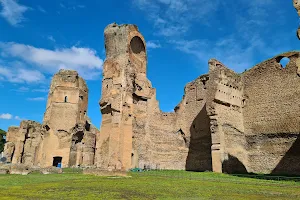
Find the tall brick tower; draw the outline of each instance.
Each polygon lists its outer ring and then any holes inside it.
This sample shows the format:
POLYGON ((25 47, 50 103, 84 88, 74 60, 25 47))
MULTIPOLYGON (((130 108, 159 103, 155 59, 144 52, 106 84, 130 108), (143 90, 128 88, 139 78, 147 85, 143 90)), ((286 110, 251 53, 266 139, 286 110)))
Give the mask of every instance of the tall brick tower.
POLYGON ((47 131, 43 141, 43 146, 42 159, 45 166, 57 165, 57 163, 62 163, 63 167, 72 166, 84 165, 89 166, 94 164, 94 154, 96 130, 91 124, 87 116, 88 94, 88 89, 84 80, 80 77, 76 71, 68 70, 60 70, 53 78, 51 83, 46 110, 44 117, 43 124, 46 130, 47 131))
POLYGON ((97 140, 96 163, 98 167, 107 169, 126 170, 132 167, 132 160, 133 114, 133 104, 135 92, 139 90, 138 89, 135 84, 136 77, 141 76, 146 77, 146 67, 147 61, 145 45, 145 41, 135 25, 122 25, 112 24, 106 27, 104 35, 105 35, 106 59, 104 64, 102 88, 102 97, 100 101, 100 105, 102 114, 102 120, 101 133, 97 140))
POLYGON ((50 88, 46 110, 43 122, 47 125, 53 129, 58 130, 67 130, 72 128, 76 124, 82 122, 84 123, 85 115, 87 111, 88 95, 88 89, 84 80, 80 77, 76 71, 68 70, 60 70, 59 73, 55 74, 52 81, 50 88))

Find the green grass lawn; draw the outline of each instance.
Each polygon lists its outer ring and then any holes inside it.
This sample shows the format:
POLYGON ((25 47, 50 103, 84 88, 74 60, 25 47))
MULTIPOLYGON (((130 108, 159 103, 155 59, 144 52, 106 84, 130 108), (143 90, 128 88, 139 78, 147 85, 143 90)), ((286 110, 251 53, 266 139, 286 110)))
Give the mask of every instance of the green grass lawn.
POLYGON ((130 177, 99 177, 91 175, 86 175, 78 173, 73 173, 69 169, 68 173, 48 175, 32 174, 26 176, 18 175, 0 175, 0 199, 97 199, 177 199, 237 199, 290 199, 288 200, 300 199, 300 183, 288 181, 273 181, 261 180, 250 178, 242 178, 223 174, 207 173, 202 173, 179 171, 158 171, 130 173, 130 177))

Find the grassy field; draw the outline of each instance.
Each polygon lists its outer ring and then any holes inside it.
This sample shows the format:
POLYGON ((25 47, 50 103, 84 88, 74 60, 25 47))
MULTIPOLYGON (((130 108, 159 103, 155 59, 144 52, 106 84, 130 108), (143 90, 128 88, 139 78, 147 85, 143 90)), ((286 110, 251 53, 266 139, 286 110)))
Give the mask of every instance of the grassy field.
POLYGON ((293 199, 300 199, 300 182, 278 181, 261 180, 250 178, 242 178, 223 174, 207 173, 202 173, 179 171, 157 171, 130 173, 130 177, 99 177, 90 175, 76 174, 70 170, 63 174, 44 175, 38 174, 31 174, 26 176, 18 175, 0 175, 0 199, 82 199, 173 199, 228 199, 232 200, 237 199, 293 199))

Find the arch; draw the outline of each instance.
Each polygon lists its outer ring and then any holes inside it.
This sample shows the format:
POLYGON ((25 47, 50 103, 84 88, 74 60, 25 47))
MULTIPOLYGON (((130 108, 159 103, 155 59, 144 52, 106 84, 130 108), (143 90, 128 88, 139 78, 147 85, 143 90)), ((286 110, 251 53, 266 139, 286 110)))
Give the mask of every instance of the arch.
POLYGON ((70 168, 72 166, 80 165, 82 161, 78 160, 78 153, 81 154, 82 152, 81 148, 77 148, 81 146, 83 140, 84 134, 84 132, 83 131, 79 131, 74 134, 73 133, 71 144, 69 158, 69 164, 70 168))
POLYGON ((281 64, 282 68, 285 68, 290 61, 291 60, 287 57, 280 57, 276 60, 279 61, 277 62, 281 64))
POLYGON ((68 102, 68 98, 69 97, 65 96, 64 101, 66 104, 68 102))
POLYGON ((136 36, 132 38, 130 44, 131 49, 134 54, 139 54, 144 52, 145 54, 145 46, 143 41, 140 37, 136 36))

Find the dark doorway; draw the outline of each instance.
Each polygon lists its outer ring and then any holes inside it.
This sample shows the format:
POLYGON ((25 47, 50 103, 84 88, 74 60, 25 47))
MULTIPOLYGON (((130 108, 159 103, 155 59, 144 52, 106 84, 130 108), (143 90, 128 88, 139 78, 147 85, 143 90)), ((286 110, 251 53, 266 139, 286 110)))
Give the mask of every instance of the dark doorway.
POLYGON ((53 166, 58 167, 60 164, 61 166, 62 158, 62 157, 53 157, 53 166))

